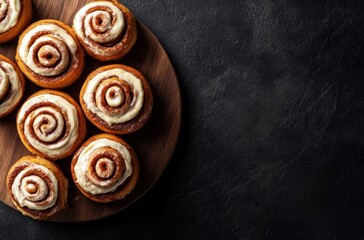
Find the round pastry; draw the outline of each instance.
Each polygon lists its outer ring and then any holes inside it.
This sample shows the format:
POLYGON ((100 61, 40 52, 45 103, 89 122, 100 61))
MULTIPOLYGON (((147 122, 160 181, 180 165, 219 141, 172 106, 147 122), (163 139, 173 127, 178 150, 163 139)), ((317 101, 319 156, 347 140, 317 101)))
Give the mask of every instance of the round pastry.
POLYGON ((75 16, 73 22, 73 28, 85 50, 91 57, 101 61, 107 61, 119 59, 129 52, 135 43, 137 38, 137 30, 135 18, 129 9, 128 9, 116 0, 97 0, 87 4, 78 11, 75 16))
POLYGON ((18 46, 16 52, 16 60, 23 73, 33 82, 37 85, 45 88, 56 89, 62 88, 68 86, 77 80, 81 74, 84 67, 84 52, 73 31, 70 27, 60 21, 47 19, 36 22, 29 26, 20 36, 18 46))
POLYGON ((35 156, 24 156, 14 164, 9 171, 7 177, 7 187, 13 202, 17 209, 25 215, 41 220, 48 218, 58 212, 67 207, 68 185, 68 181, 57 165, 45 159, 35 156))
POLYGON ((12 61, 6 57, 0 54, 0 117, 2 117, 14 110, 19 103, 24 93, 25 89, 25 79, 23 75, 17 65, 12 61))
POLYGON ((71 167, 71 171, 74 182, 81 193, 91 200, 104 203, 124 198, 128 194, 133 190, 139 177, 139 162, 136 154, 130 145, 121 139, 113 135, 107 134, 99 134, 101 135, 96 135, 87 140, 75 154, 72 160, 71 167))
POLYGON ((31 0, 0 0, 0 43, 8 42, 16 37, 23 31, 26 26, 30 24, 32 17, 32 7, 31 0))
POLYGON ((82 142, 86 134, 86 124, 84 116, 81 109, 75 100, 67 94, 56 90, 42 90, 29 97, 21 107, 17 116, 17 129, 21 140, 27 149, 33 153, 51 160, 57 160, 72 155, 77 149, 82 142))
POLYGON ((146 123, 150 116, 153 105, 153 98, 151 89, 148 82, 142 73, 133 68, 123 65, 115 64, 98 68, 88 76, 82 87, 80 94, 80 102, 87 118, 96 126, 100 129, 108 133, 119 134, 126 134, 131 133, 141 128, 146 123))

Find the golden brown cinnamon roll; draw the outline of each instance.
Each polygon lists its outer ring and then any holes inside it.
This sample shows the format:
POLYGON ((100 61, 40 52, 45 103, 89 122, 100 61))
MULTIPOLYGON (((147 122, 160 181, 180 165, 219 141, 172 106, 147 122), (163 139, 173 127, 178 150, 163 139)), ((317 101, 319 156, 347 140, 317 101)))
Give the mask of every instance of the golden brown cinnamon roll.
POLYGON ((7 177, 7 187, 12 200, 17 209, 25 215, 41 220, 48 218, 58 212, 67 207, 68 185, 68 181, 57 165, 43 158, 32 156, 25 156, 16 162, 9 171, 7 177))
POLYGON ((85 50, 91 57, 101 61, 107 61, 119 59, 129 52, 136 41, 137 37, 137 30, 135 18, 130 11, 116 0, 97 0, 87 4, 76 13, 73 23, 73 28, 85 50))
POLYGON ((45 88, 56 89, 62 88, 68 86, 78 79, 81 74, 84 67, 84 54, 83 50, 71 28, 58 20, 40 20, 30 26, 21 34, 16 52, 16 60, 20 68, 29 79, 37 85, 45 88))
POLYGON ((75 100, 67 94, 59 91, 51 90, 42 90, 29 97, 21 107, 17 116, 17 129, 21 140, 30 152, 51 160, 57 160, 72 155, 83 140, 86 134, 86 125, 84 116, 81 109, 75 100))
POLYGON ((15 109, 15 108, 19 103, 24 93, 25 89, 25 78, 16 64, 6 57, 0 54, 0 118, 6 115, 15 109))
POLYGON ((78 189, 88 198, 94 201, 105 203, 123 198, 133 190, 139 177, 139 162, 137 156, 132 147, 123 140, 113 135, 107 134, 100 134, 92 137, 85 142, 75 154, 72 160, 71 169, 73 179, 78 189))
POLYGON ((0 43, 8 42, 19 35, 23 31, 26 26, 30 24, 32 17, 32 9, 31 0, 0 0, 0 43))
POLYGON ((151 89, 148 82, 142 73, 133 68, 123 65, 115 64, 98 68, 88 76, 82 87, 80 94, 80 102, 87 118, 96 126, 105 132, 117 134, 126 134, 134 132, 144 126, 151 114, 153 103, 153 98, 151 89))

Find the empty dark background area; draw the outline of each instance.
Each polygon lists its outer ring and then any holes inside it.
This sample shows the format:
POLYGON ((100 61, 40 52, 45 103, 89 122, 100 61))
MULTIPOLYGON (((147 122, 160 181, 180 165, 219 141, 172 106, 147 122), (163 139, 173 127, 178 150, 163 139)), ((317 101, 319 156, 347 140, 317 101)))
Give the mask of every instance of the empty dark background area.
POLYGON ((103 220, 79 224, 58 224, 31 220, 7 206, 0 204, 0 239, 209 239, 364 239, 364 98, 364 1, 240 0, 221 1, 217 0, 192 1, 167 0, 133 1, 121 1, 132 10, 138 19, 153 31, 165 47, 177 72, 183 98, 183 125, 179 143, 170 164, 155 186, 142 198, 125 211, 103 220))

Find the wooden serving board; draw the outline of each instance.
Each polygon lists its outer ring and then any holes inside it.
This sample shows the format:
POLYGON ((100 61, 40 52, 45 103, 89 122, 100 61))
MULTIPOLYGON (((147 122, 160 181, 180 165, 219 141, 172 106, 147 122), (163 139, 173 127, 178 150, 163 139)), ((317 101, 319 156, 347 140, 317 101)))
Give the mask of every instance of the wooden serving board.
MULTIPOLYGON (((114 63, 122 63, 133 67, 141 71, 147 77, 153 90, 154 106, 150 120, 142 129, 133 134, 121 136, 133 146, 139 157, 141 166, 140 178, 136 187, 125 199, 111 203, 103 204, 92 202, 79 193, 72 180, 70 172, 70 166, 71 158, 64 159, 57 161, 69 180, 69 209, 64 211, 53 217, 48 221, 63 222, 79 222, 100 219, 116 213, 127 207, 138 199, 151 188, 163 172, 171 157, 177 143, 181 125, 181 100, 180 91, 176 75, 167 54, 154 34, 138 20, 138 39, 134 47, 125 57, 118 61, 103 63, 86 56, 86 66, 80 79, 73 85, 62 90, 68 93, 78 101, 78 95, 83 82, 90 72, 101 66, 114 63)), ((6 204, 14 208, 6 187, 6 176, 9 169, 14 162, 21 157, 30 153, 21 143, 16 130, 16 115, 18 107, 14 112, 0 120, 0 200, 6 204)), ((38 20, 47 18, 60 20, 71 26, 74 15, 88 0, 33 0, 33 22, 38 20)), ((17 39, 0 46, 0 53, 7 56, 14 61, 17 39)), ((26 93, 23 101, 31 94, 41 89, 27 80, 26 93)), ((87 138, 95 134, 102 133, 88 121, 87 138)))

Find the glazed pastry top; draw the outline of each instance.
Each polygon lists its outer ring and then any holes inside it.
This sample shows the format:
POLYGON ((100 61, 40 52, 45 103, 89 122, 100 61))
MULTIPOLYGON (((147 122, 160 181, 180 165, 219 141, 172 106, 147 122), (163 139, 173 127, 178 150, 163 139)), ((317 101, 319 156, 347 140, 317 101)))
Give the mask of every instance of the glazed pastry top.
POLYGON ((5 61, 0 61, 0 112, 5 112, 7 111, 14 106, 14 103, 18 102, 22 96, 23 92, 23 90, 20 83, 20 79, 18 74, 15 70, 13 66, 9 63, 5 61))
POLYGON ((133 169, 131 161, 131 155, 128 149, 120 143, 106 138, 100 138, 90 143, 82 150, 74 167, 74 172, 77 178, 78 185, 85 191, 92 194, 102 194, 115 191, 119 186, 125 182, 127 178, 131 176, 133 169), (92 165, 92 158, 96 161, 92 165), (113 152, 114 152, 116 153, 109 157, 113 152), (116 178, 112 176, 119 176, 116 178))
POLYGON ((0 0, 0 33, 4 33, 17 24, 20 12, 21 12, 21 4, 20 0, 0 0))
POLYGON ((48 23, 44 23, 36 26, 28 32, 25 35, 18 48, 19 55, 22 61, 34 72, 39 75, 48 77, 57 76, 64 72, 70 64, 71 59, 76 65, 78 60, 76 55, 78 48, 76 43, 72 36, 65 30, 56 24, 48 23))
POLYGON ((79 120, 75 106, 64 98, 53 94, 42 94, 31 98, 24 103, 18 114, 18 124, 24 123, 24 133, 30 145, 39 151, 53 158, 60 156, 67 152, 77 139, 78 135, 79 120), (40 106, 34 109, 34 106, 40 106))
POLYGON ((144 98, 144 90, 140 79, 134 75, 120 68, 115 68, 99 73, 89 81, 83 98, 86 104, 88 109, 109 124, 118 124, 126 122, 137 116, 143 106, 144 98), (120 81, 125 81, 128 85, 127 90, 122 86, 120 86, 120 81), (109 106, 115 110, 115 108, 120 108, 120 111, 109 111, 109 106), (101 101, 106 98, 105 102, 101 101), (127 99, 131 99, 130 103, 127 99))
POLYGON ((53 206, 57 200, 58 192, 58 182, 55 176, 52 171, 45 167, 41 165, 35 163, 31 163, 30 165, 19 172, 15 178, 11 188, 14 197, 21 207, 27 207, 33 210, 44 210, 49 208, 53 206))
POLYGON ((113 55, 113 52, 103 50, 102 46, 113 43, 118 41, 123 31, 125 26, 125 22, 124 18, 123 13, 116 5, 111 2, 105 1, 98 1, 89 3, 80 9, 75 16, 73 24, 74 24, 74 28, 77 34, 90 48, 93 52, 99 55, 104 56, 108 56, 113 55))

